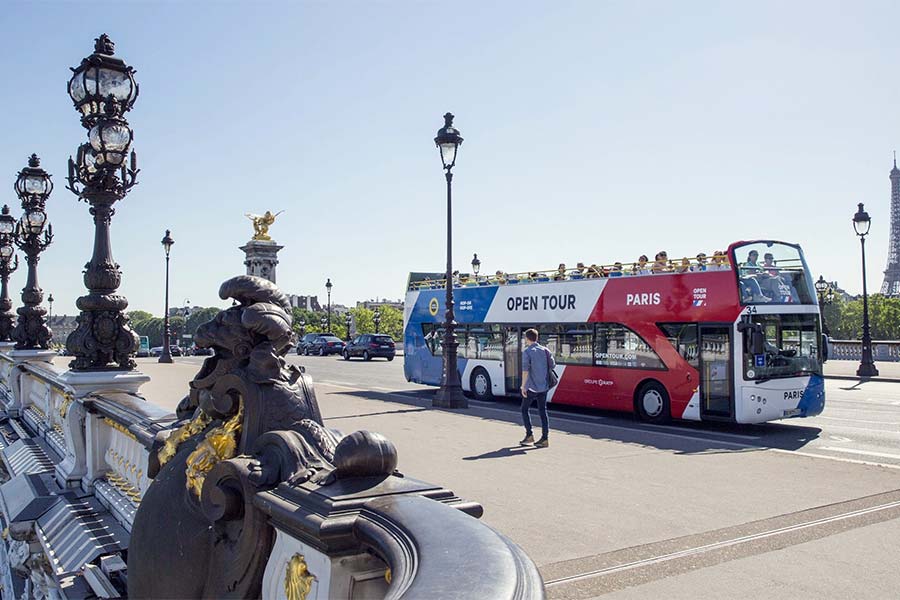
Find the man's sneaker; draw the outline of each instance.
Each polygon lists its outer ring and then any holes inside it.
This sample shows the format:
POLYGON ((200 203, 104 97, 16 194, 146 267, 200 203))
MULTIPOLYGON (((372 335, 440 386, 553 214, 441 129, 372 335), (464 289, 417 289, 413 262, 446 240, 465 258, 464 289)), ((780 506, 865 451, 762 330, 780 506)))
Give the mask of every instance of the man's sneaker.
POLYGON ((533 444, 535 445, 533 446, 540 448, 545 448, 549 446, 549 442, 547 438, 543 437, 533 444))
POLYGON ((527 435, 520 441, 519 445, 529 445, 534 443, 534 439, 533 435, 527 435))

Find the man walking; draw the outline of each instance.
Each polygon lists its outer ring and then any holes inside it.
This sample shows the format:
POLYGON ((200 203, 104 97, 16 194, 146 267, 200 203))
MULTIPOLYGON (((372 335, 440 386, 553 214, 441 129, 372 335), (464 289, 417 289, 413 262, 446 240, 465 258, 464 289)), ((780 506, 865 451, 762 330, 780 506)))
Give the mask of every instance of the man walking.
POLYGON ((526 347, 523 351, 522 369, 523 367, 521 393, 523 398, 521 408, 526 435, 519 445, 526 445, 534 443, 535 447, 548 447, 549 420, 546 406, 547 394, 550 388, 549 372, 556 366, 552 355, 547 348, 538 344, 538 331, 532 328, 525 331, 525 341, 526 347), (531 406, 536 400, 542 427, 542 436, 536 443, 534 441, 529 411, 531 406))

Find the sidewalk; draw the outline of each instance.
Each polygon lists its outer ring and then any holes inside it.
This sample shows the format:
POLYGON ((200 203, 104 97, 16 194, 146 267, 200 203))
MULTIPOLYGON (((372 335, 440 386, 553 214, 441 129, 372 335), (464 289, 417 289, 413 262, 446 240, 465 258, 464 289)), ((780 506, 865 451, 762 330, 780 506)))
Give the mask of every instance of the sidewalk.
MULTIPOLYGON (((857 381, 861 379, 855 374, 861 362, 850 360, 828 360, 824 366, 824 376, 827 378, 853 380, 857 381)), ((869 379, 873 381, 900 382, 900 362, 875 362, 875 365, 880 375, 869 379)))

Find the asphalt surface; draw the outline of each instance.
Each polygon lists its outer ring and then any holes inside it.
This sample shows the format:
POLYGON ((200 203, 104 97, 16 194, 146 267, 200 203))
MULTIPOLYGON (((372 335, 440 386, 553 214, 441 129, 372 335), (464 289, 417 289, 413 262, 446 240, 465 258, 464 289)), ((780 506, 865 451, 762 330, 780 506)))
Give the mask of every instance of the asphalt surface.
MULTIPOLYGON (((637 422, 628 414, 552 408, 550 449, 517 446, 522 433, 516 401, 472 402, 468 410, 436 410, 431 407, 434 389, 405 382, 401 359, 346 362, 337 357, 292 357, 289 362, 303 365, 316 381, 319 400, 327 425, 347 432, 365 428, 385 434, 398 448, 401 470, 408 475, 439 483, 485 506, 484 521, 520 544, 539 567, 550 598, 697 598, 900 598, 896 543, 900 530, 900 383, 827 380, 826 410, 818 418, 745 426, 681 423, 658 427, 637 422)), ((173 406, 203 359, 188 357, 165 366, 149 362, 138 365, 155 379, 143 390, 150 401, 173 406)))
MULTIPOLYGON (((654 431, 689 439, 694 437, 715 440, 728 447, 767 448, 808 454, 833 460, 856 461, 900 468, 900 383, 876 381, 861 382, 833 379, 826 379, 826 407, 822 414, 814 418, 777 421, 759 425, 724 425, 709 423, 677 422, 663 427, 636 422, 632 415, 564 407, 551 407, 551 421, 559 424, 563 420, 633 430, 654 431)), ((317 382, 383 392, 415 392, 423 398, 430 398, 434 388, 406 382, 403 373, 403 357, 398 357, 390 363, 383 359, 345 361, 339 357, 301 357, 291 355, 288 361, 304 366, 317 382)), ((471 404, 518 414, 518 403, 513 398, 487 403, 470 400, 471 404)), ((200 362, 199 358, 182 359, 200 362)))

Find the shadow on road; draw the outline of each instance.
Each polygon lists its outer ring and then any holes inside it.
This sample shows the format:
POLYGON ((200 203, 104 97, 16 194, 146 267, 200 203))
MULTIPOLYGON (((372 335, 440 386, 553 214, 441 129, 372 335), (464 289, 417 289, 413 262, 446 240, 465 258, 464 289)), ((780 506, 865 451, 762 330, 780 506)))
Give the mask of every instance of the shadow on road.
POLYGON ((529 451, 543 450, 533 446, 516 446, 504 447, 497 450, 484 453, 478 455, 463 457, 462 460, 471 461, 484 459, 501 458, 523 455, 529 451))

